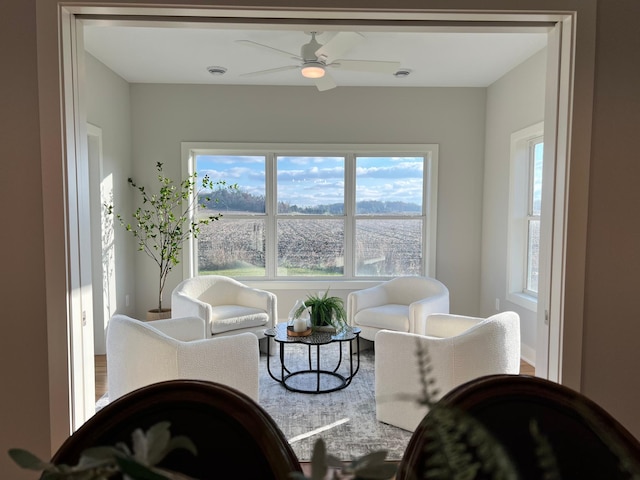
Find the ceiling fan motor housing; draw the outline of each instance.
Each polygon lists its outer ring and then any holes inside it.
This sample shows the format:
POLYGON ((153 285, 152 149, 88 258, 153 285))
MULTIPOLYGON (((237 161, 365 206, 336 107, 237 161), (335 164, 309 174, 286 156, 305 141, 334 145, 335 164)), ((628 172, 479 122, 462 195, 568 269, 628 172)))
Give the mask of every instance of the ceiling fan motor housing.
POLYGON ((306 44, 301 47, 301 56, 305 62, 314 62, 319 60, 315 53, 322 45, 317 42, 315 38, 315 33, 312 33, 312 38, 310 42, 306 44))

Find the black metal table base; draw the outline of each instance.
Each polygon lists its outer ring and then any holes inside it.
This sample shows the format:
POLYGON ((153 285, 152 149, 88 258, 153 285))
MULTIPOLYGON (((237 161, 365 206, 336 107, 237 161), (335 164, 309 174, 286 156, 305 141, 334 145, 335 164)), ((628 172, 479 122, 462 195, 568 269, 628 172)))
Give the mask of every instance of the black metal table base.
MULTIPOLYGON (((267 370, 272 379, 280 383, 288 390, 293 392, 311 394, 328 393, 340 390, 345 388, 349 385, 359 369, 360 365, 360 358, 359 331, 352 340, 348 340, 349 346, 349 370, 348 374, 342 374, 337 372, 342 365, 343 357, 342 344, 345 341, 334 341, 326 343, 316 344, 306 344, 308 348, 308 357, 309 369, 292 371, 286 366, 285 355, 285 346, 287 342, 280 343, 280 363, 281 365, 279 377, 272 372, 270 358, 270 342, 267 342, 267 370), (333 370, 329 370, 320 368, 321 363, 320 346, 338 342, 339 350, 339 358, 336 366, 333 370), (293 385, 292 379, 297 379, 303 376, 315 376, 315 388, 299 388, 293 385), (315 358, 316 356, 315 369, 312 360, 312 347, 316 347, 315 358), (321 385, 329 383, 331 379, 337 379, 332 382, 335 386, 327 388, 321 385), (355 353, 356 361, 354 366, 354 360, 353 343, 354 339, 356 343, 356 351, 355 353)), ((312 379, 309 383, 314 383, 312 379)))
POLYGON ((285 376, 281 382, 287 390, 299 393, 307 393, 311 394, 324 393, 328 393, 340 390, 346 387, 350 383, 351 377, 346 377, 333 371, 323 370, 303 370, 301 371, 297 371, 285 376), (316 388, 315 390, 297 388, 289 383, 289 380, 295 377, 304 375, 312 375, 317 377, 316 388), (339 379, 340 383, 336 387, 330 388, 320 388, 322 376, 328 376, 339 379))

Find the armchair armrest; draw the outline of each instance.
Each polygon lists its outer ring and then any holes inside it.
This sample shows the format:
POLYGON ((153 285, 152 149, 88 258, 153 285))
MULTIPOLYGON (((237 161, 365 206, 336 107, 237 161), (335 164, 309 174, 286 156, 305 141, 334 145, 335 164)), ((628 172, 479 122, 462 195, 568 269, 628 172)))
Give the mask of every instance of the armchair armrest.
POLYGON ((208 323, 210 320, 210 305, 197 299, 188 296, 181 292, 174 292, 172 295, 172 302, 171 306, 173 315, 177 317, 198 317, 203 319, 208 323))
POLYGON ((416 403, 422 392, 421 376, 417 354, 419 346, 427 350, 431 359, 430 365, 432 369, 430 376, 436 379, 436 387, 439 392, 437 396, 439 398, 451 388, 450 384, 451 372, 453 368, 453 356, 447 343, 438 339, 410 333, 381 330, 375 336, 375 384, 376 412, 378 420, 395 425, 407 430, 414 431, 428 411, 427 407, 416 403))
POLYGON ((155 328, 166 335, 180 341, 190 341, 206 339, 205 320, 198 317, 183 317, 181 318, 173 318, 146 322, 147 324, 155 328))
POLYGON ((351 292, 347 295, 347 319, 349 324, 353 326, 353 319, 358 312, 364 309, 379 306, 388 303, 387 292, 383 284, 357 291, 351 292))
POLYGON ((409 309, 410 332, 424 335, 441 336, 435 334, 427 333, 428 327, 428 318, 433 314, 449 314, 449 297, 447 292, 442 294, 434 295, 417 301, 410 304, 409 309))
POLYGON ((520 357, 521 353, 519 319, 511 312, 502 312, 503 319, 487 318, 458 335, 449 339, 454 342, 453 347, 457 353, 455 363, 454 376, 456 385, 481 376, 495 374, 518 374, 520 370, 520 357))
POLYGON ((276 295, 270 292, 246 286, 240 288, 238 295, 238 302, 242 305, 255 308, 264 309, 269 316, 269 324, 273 327, 277 322, 277 304, 276 295))
POLYGON ((209 339, 179 344, 177 352, 179 377, 184 378, 211 381, 226 384, 248 395, 257 402, 258 398, 259 374, 259 350, 257 337, 251 333, 243 333, 231 336, 209 339))

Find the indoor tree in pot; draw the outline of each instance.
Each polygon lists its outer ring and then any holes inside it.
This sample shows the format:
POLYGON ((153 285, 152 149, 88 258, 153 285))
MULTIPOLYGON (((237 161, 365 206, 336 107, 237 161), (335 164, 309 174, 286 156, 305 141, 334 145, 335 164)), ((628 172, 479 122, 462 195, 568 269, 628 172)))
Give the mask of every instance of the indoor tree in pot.
MULTIPOLYGON (((184 243, 192 236, 196 239, 200 231, 200 227, 220 218, 221 214, 198 217, 196 212, 199 207, 204 208, 204 202, 211 202, 208 192, 212 192, 217 188, 237 188, 237 185, 229 185, 223 180, 214 182, 206 174, 198 185, 197 172, 193 172, 179 184, 163 174, 163 163, 157 162, 159 189, 158 193, 151 193, 128 177, 128 184, 137 190, 142 198, 142 206, 138 207, 132 215, 133 222, 129 223, 119 214, 115 214, 122 226, 136 238, 138 249, 146 254, 155 262, 159 269, 158 286, 158 307, 148 311, 147 319, 170 318, 170 308, 164 308, 162 302, 164 289, 167 277, 172 268, 180 263, 180 256, 184 243)), ((114 214, 114 205, 105 205, 108 214, 114 214)))

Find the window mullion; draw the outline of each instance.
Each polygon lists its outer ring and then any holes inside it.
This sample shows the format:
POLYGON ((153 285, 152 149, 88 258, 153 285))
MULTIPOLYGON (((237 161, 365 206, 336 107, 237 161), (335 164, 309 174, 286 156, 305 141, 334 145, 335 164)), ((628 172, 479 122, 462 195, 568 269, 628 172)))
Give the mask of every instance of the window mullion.
POLYGON ((275 279, 277 271, 277 195, 276 186, 277 188, 277 167, 275 159, 275 154, 272 152, 266 152, 266 179, 266 200, 265 204, 266 216, 265 262, 266 276, 267 279, 275 279))
MULTIPOLYGON (((432 202, 436 197, 431 195, 434 189, 431 176, 432 174, 432 155, 428 154, 423 157, 423 171, 422 212, 421 211, 422 225, 422 270, 425 275, 431 275, 435 276, 435 258, 430 258, 431 250, 431 241, 435 242, 435 237, 430 236, 431 223, 430 218, 431 214, 436 215, 436 210, 432 206, 432 202)), ((435 222, 432 224, 435 226, 435 222)))
POLYGON ((344 244, 345 251, 344 274, 346 278, 355 278, 355 196, 355 175, 356 155, 352 153, 345 154, 345 176, 344 183, 345 187, 344 194, 345 207, 344 211, 345 231, 345 246, 344 244))

